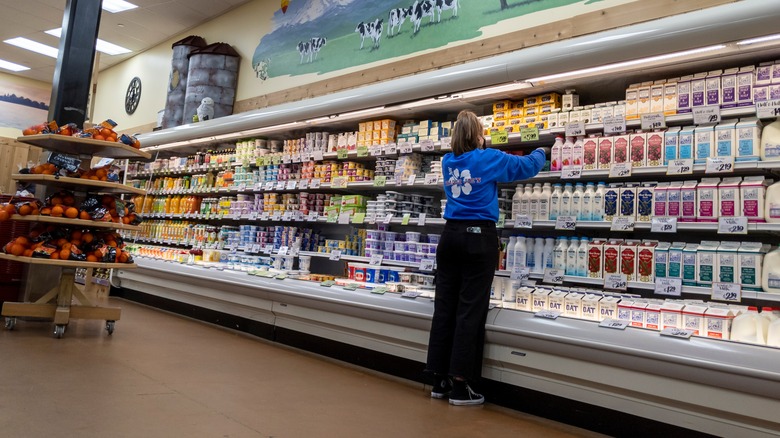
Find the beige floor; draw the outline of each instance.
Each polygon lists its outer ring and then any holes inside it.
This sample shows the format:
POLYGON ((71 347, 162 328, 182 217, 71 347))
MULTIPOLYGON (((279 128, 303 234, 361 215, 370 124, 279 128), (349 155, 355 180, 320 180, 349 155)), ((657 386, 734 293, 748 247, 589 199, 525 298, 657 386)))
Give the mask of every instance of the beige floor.
POLYGON ((50 323, 20 321, 13 333, 0 328, 0 436, 31 437, 461 437, 594 437, 598 435, 491 405, 480 407, 451 407, 446 401, 430 400, 423 385, 388 377, 240 334, 117 299, 112 300, 124 309, 113 336, 108 338, 100 321, 73 321, 62 340, 52 338, 50 323))

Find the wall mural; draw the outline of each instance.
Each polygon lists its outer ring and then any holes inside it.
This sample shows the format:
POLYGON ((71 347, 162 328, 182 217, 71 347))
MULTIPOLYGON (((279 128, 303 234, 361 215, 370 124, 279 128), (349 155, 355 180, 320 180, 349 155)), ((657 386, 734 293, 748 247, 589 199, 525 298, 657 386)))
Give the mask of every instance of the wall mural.
POLYGON ((0 127, 13 128, 22 130, 32 125, 38 124, 47 119, 48 115, 49 103, 51 90, 22 85, 14 81, 0 77, 0 127))
POLYGON ((549 11, 550 17, 545 22, 555 21, 555 8, 579 3, 585 5, 599 2, 604 0, 375 0, 371 1, 351 0, 284 0, 272 19, 272 31, 262 37, 255 51, 252 62, 256 77, 263 81, 276 77, 310 74, 322 74, 442 47, 453 42, 475 39, 482 35, 482 28, 510 19, 536 12, 549 11))

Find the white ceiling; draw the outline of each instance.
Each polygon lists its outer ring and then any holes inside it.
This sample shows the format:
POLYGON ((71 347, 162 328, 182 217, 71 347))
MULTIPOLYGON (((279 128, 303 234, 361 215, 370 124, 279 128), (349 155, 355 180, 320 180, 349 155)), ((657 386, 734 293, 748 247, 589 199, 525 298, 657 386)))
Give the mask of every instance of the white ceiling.
MULTIPOLYGON (((172 37, 210 20, 250 0, 128 0, 139 8, 117 13, 102 11, 99 38, 132 50, 129 54, 111 56, 99 52, 99 69, 102 70, 123 61, 172 37)), ((61 27, 66 0, 0 0, 0 58, 4 60, 27 66, 30 70, 15 73, 5 70, 1 72, 51 83, 53 76, 56 59, 13 46, 2 41, 21 36, 54 47, 59 47, 59 39, 43 32, 61 27)))

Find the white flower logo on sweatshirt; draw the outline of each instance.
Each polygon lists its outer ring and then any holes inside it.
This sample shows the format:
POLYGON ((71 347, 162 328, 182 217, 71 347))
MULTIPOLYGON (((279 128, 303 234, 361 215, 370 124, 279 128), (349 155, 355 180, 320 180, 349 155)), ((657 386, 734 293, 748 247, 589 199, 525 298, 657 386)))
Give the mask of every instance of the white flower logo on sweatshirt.
POLYGON ((448 183, 451 187, 453 198, 458 198, 461 194, 468 195, 472 192, 472 178, 470 170, 464 169, 462 172, 457 168, 453 170, 449 168, 450 179, 449 177, 448 183))

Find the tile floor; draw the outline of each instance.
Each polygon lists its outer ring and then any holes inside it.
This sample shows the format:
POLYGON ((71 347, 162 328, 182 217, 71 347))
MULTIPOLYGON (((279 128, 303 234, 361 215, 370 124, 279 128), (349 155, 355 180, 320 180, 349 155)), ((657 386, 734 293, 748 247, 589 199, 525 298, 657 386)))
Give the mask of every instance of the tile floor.
POLYGON ((113 336, 107 336, 102 321, 73 320, 62 340, 51 337, 51 322, 19 321, 14 332, 0 328, 0 437, 277 437, 596 437, 601 435, 491 405, 476 407, 452 407, 445 401, 429 399, 426 386, 391 377, 129 302, 112 298, 112 302, 124 309, 113 336))

